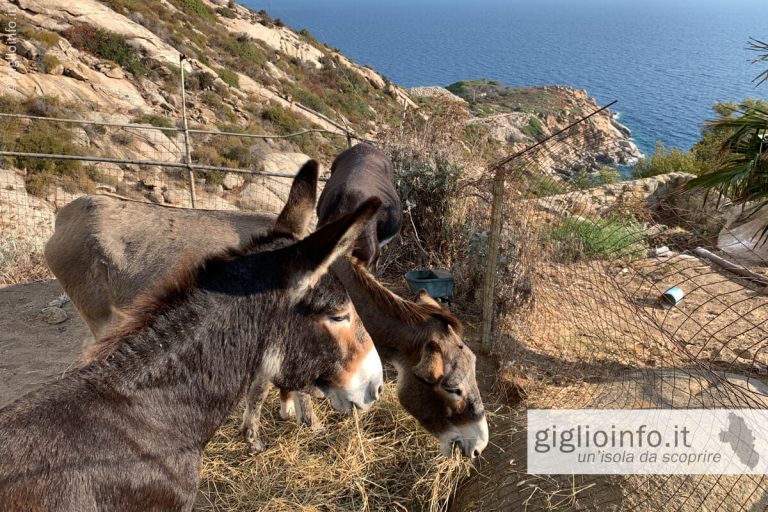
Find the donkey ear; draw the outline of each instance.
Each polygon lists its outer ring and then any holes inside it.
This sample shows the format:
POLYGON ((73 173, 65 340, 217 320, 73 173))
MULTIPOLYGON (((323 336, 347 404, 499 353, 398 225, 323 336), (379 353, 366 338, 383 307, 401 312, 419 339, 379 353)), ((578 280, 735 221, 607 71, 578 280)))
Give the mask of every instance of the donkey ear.
POLYGON ((309 160, 299 171, 293 181, 286 204, 276 220, 275 229, 291 233, 300 238, 306 237, 315 206, 317 195, 317 186, 319 170, 319 163, 314 160, 309 160))
POLYGON ((354 212, 324 226, 306 238, 296 243, 294 247, 296 251, 292 270, 296 280, 295 287, 297 293, 302 294, 308 289, 314 287, 319 280, 337 259, 350 253, 358 237, 375 215, 382 203, 378 196, 369 199, 357 208, 354 212))
POLYGON ((415 302, 421 304, 433 306, 439 308, 443 308, 440 304, 431 297, 425 289, 421 289, 418 293, 415 302))
POLYGON ((433 341, 429 341, 423 348, 420 362, 412 369, 414 375, 424 381, 434 384, 442 378, 444 372, 442 354, 439 345, 433 341))

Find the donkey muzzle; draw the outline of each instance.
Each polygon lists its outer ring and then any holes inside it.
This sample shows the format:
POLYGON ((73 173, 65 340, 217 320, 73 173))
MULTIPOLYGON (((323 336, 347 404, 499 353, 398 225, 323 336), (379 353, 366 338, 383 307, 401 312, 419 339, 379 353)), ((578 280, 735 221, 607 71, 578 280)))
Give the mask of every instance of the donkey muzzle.
POLYGON ((483 413, 482 417, 475 421, 459 425, 453 425, 451 429, 445 432, 439 436, 441 442, 442 450, 445 455, 451 456, 453 452, 454 446, 458 446, 463 456, 473 459, 478 458, 488 444, 489 438, 488 426, 486 417, 483 413))
POLYGON ((344 386, 328 388, 326 393, 331 399, 332 406, 337 410, 348 413, 354 408, 365 411, 380 397, 383 387, 383 371, 380 359, 376 350, 372 348, 367 354, 352 376, 344 386))

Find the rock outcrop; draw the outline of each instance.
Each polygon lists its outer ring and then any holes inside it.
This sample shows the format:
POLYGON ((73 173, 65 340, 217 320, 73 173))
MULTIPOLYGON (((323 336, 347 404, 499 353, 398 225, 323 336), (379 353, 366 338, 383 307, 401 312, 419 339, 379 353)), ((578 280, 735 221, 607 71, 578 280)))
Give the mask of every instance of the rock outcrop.
MULTIPOLYGON (((510 153, 521 150, 562 130, 581 118, 600 108, 594 99, 590 98, 586 91, 563 86, 524 88, 508 88, 497 82, 480 80, 454 83, 447 88, 448 92, 457 95, 467 102, 470 110, 475 116, 470 122, 486 127, 497 140, 508 145, 510 153)), ((631 132, 617 121, 611 111, 603 111, 569 131, 569 138, 563 143, 558 144, 556 151, 542 152, 537 163, 544 171, 556 176, 569 178, 581 170, 594 171, 603 166, 631 165, 643 156, 632 139, 631 132)), ((434 98, 436 88, 420 88, 414 94, 423 96, 425 91, 434 98)))

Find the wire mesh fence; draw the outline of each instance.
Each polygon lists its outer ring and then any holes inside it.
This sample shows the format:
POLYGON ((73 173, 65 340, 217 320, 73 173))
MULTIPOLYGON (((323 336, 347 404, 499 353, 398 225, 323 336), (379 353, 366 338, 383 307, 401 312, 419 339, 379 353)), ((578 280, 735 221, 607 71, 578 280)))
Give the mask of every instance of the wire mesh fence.
MULTIPOLYGON (((191 129, 186 132, 162 116, 145 116, 133 119, 134 123, 100 122, 81 119, 0 112, 0 282, 10 284, 48 276, 42 261, 42 248, 53 232, 56 213, 65 205, 86 194, 112 194, 130 200, 148 202, 167 207, 219 210, 242 210, 277 214, 285 204, 294 175, 308 157, 302 153, 291 152, 291 141, 300 141, 305 145, 315 144, 341 152, 352 139, 352 135, 313 129, 279 136, 191 129)), ((321 187, 326 177, 321 175, 321 187)))
POLYGON ((523 407, 548 409, 699 408, 764 409, 768 404, 768 342, 766 338, 768 246, 762 247, 755 236, 767 222, 710 194, 685 188, 690 175, 672 174, 610 184, 596 172, 584 180, 560 180, 558 169, 578 167, 581 155, 610 153, 610 148, 594 145, 586 131, 566 131, 500 166, 488 186, 494 205, 489 232, 489 263, 484 296, 484 343, 502 362, 496 384, 512 408, 494 416, 492 445, 484 466, 458 490, 454 510, 765 510, 768 505, 768 478, 754 475, 628 476, 539 476, 526 474, 526 421, 523 407), (674 287, 682 292, 665 296, 674 287))
MULTIPOLYGON (((525 474, 525 412, 515 404, 543 408, 686 408, 719 407, 762 409, 768 405, 768 353, 765 334, 768 252, 753 235, 766 223, 746 210, 684 187, 690 176, 680 173, 624 182, 613 174, 576 171, 615 162, 621 143, 599 140, 590 129, 567 130, 496 166, 484 186, 492 207, 487 234, 487 272, 484 293, 483 344, 503 361, 497 385, 512 405, 492 418, 492 445, 479 472, 459 488, 453 507, 457 510, 636 510, 766 510, 768 479, 760 476, 544 477, 525 474), (680 303, 668 304, 661 297, 673 287, 685 293, 680 303)), ((54 226, 56 211, 84 193, 105 193, 171 207, 278 212, 285 203, 293 175, 304 157, 273 150, 268 136, 191 129, 187 132, 157 117, 127 124, 0 113, 0 269, 40 253, 54 226)), ((309 130, 292 135, 335 144, 340 150, 349 144, 348 135, 309 130)))

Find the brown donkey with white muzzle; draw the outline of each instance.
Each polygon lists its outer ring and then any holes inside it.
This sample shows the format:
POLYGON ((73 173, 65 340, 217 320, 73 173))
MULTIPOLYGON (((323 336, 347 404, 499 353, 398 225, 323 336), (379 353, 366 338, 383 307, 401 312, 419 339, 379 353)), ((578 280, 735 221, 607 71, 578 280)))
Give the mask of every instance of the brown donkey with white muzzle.
MULTIPOLYGON (((55 233, 46 246, 45 253, 49 266, 96 337, 118 321, 135 297, 184 257, 201 259, 275 225, 275 216, 236 211, 213 211, 178 209, 102 196, 84 196, 63 207, 57 216, 55 233)), ((474 356, 461 340, 460 321, 426 296, 413 302, 398 298, 366 272, 352 272, 352 268, 342 265, 333 271, 348 287, 357 314, 376 328, 373 340, 382 355, 399 367, 398 392, 402 405, 432 433, 443 440, 444 450, 456 439, 467 457, 479 454, 488 443, 487 425, 475 379, 474 356), (422 346, 429 340, 435 341, 439 347, 444 370, 441 378, 432 383, 416 378, 411 369, 420 361, 422 346), (455 381, 462 384, 457 388, 450 387, 455 381)), ((310 160, 295 178, 285 209, 276 220, 295 218, 295 233, 306 233, 310 218, 295 214, 295 204, 303 204, 301 211, 314 209, 318 163, 310 160)), ((251 452, 264 450, 259 434, 261 402, 269 389, 268 379, 256 378, 249 392, 242 427, 251 452)), ((298 394, 297 401, 305 401, 296 411, 302 421, 311 424, 314 417, 308 395, 298 394)))
POLYGON ((99 510, 191 510, 196 496, 201 454, 206 444, 237 403, 253 378, 266 378, 289 390, 315 386, 325 389, 335 407, 349 412, 354 407, 367 408, 377 395, 382 382, 381 364, 369 338, 355 318, 354 309, 341 283, 327 270, 337 259, 350 252, 354 241, 381 204, 374 198, 353 213, 299 241, 294 225, 303 223, 306 211, 280 217, 274 229, 242 247, 170 273, 165 286, 138 299, 125 321, 89 349, 91 363, 0 409, 0 510, 94 511, 99 510))

